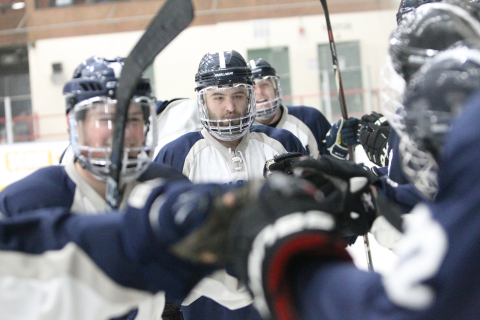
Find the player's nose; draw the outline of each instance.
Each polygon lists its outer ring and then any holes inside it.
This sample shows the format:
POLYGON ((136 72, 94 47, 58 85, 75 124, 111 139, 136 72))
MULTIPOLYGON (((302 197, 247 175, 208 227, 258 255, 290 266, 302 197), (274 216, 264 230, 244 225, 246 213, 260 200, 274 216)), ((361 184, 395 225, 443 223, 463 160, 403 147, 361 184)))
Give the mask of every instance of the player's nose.
POLYGON ((232 97, 228 97, 225 102, 225 110, 230 111, 234 111, 235 109, 235 103, 233 98, 232 97))

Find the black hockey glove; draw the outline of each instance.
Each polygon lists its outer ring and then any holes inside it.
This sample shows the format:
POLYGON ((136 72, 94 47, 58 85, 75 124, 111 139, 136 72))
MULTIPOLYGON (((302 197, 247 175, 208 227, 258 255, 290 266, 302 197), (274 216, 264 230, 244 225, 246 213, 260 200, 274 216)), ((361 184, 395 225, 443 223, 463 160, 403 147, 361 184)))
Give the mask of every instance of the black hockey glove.
POLYGON ((327 195, 307 181, 278 173, 269 178, 259 194, 259 199, 244 208, 235 218, 232 224, 230 243, 231 251, 236 253, 233 262, 237 274, 247 285, 254 297, 254 304, 263 318, 288 319, 299 319, 293 304, 291 273, 302 260, 311 261, 315 259, 322 261, 336 260, 352 262, 351 258, 345 249, 346 241, 340 237, 341 233, 336 215, 331 213, 335 211, 343 197, 344 192, 340 189, 334 190, 327 195))
POLYGON ((375 188, 371 185, 376 182, 377 178, 372 173, 365 169, 362 165, 336 159, 333 157, 326 155, 317 160, 313 159, 307 159, 296 162, 293 166, 293 171, 295 176, 303 178, 311 182, 326 195, 341 189, 342 196, 333 212, 340 222, 343 236, 362 235, 368 232, 377 214, 376 209, 376 200, 371 191, 375 188))
POLYGON ((307 157, 298 152, 290 152, 274 156, 274 159, 269 160, 265 163, 263 172, 263 176, 266 178, 274 172, 283 172, 288 174, 292 173, 291 169, 293 164, 302 158, 307 158, 307 157))
POLYGON ((332 156, 338 159, 345 160, 349 160, 348 146, 354 146, 358 144, 357 137, 358 126, 359 120, 355 118, 349 118, 348 120, 340 119, 337 123, 333 124, 330 130, 327 134, 325 138, 325 142, 328 150, 332 156))
POLYGON ((362 116, 358 132, 359 141, 363 147, 370 161, 379 166, 388 166, 389 161, 387 156, 388 148, 387 144, 390 128, 390 126, 387 120, 383 115, 373 111, 371 114, 362 116))

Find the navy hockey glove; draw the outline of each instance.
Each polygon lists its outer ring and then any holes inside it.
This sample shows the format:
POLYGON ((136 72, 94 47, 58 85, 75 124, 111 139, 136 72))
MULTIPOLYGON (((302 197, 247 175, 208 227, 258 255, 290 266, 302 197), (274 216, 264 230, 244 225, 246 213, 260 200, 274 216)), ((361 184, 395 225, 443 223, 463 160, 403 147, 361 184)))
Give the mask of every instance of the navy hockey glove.
POLYGON ((340 119, 337 123, 333 124, 330 130, 327 134, 325 138, 325 142, 328 150, 332 156, 338 159, 345 160, 349 160, 348 146, 354 146, 358 144, 357 137, 358 126, 359 120, 355 118, 349 118, 348 120, 340 119))
POLYGON ((274 172, 283 172, 288 174, 292 173, 291 169, 293 164, 297 161, 302 158, 306 158, 308 156, 304 156, 298 152, 290 152, 274 156, 274 159, 269 160, 265 163, 263 173, 264 178, 268 178, 268 176, 274 172))
POLYGON ((373 112, 370 114, 362 117, 358 132, 359 137, 359 141, 363 147, 369 160, 380 167, 388 166, 389 161, 387 154, 388 145, 387 143, 390 130, 390 126, 386 118, 381 113, 373 112))
POLYGON ((230 242, 231 251, 236 253, 233 263, 237 274, 247 285, 254 297, 254 304, 263 318, 288 319, 299 319, 293 303, 293 287, 291 274, 299 262, 316 260, 325 261, 331 260, 352 262, 351 258, 345 249, 346 243, 340 235, 337 218, 333 213, 343 195, 339 188, 327 195, 307 181, 282 174, 275 174, 269 178, 259 194, 259 199, 254 201, 236 216, 232 226, 230 242))

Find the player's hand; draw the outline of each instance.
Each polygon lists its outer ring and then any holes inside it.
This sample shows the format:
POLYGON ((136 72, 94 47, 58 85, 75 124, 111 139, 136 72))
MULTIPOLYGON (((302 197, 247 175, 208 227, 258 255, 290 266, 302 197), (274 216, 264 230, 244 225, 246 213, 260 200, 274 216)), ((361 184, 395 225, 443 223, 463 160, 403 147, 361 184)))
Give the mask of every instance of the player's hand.
POLYGON ((358 138, 366 153, 366 154, 370 161, 379 166, 388 166, 389 162, 387 154, 388 145, 387 143, 390 130, 390 126, 386 118, 381 114, 373 111, 371 114, 362 116, 358 131, 358 138))
POLYGON ((327 134, 325 138, 325 142, 328 150, 332 156, 338 159, 345 160, 349 160, 348 146, 354 146, 358 144, 357 136, 358 126, 359 120, 355 118, 349 118, 348 120, 340 119, 337 123, 333 124, 330 130, 327 134))
POLYGON ((343 190, 341 201, 338 202, 336 209, 332 211, 343 224, 343 236, 357 235, 361 235, 367 232, 376 216, 376 200, 375 196, 372 192, 375 188, 371 185, 376 182, 377 178, 369 171, 365 169, 362 165, 336 159, 333 157, 326 155, 318 159, 306 159, 296 162, 293 166, 293 172, 295 176, 304 178, 311 182, 325 194, 327 195, 338 190, 343 190))
POLYGON ((273 172, 281 172, 285 173, 290 174, 292 173, 291 169, 293 164, 301 159, 309 158, 305 156, 298 152, 289 152, 283 154, 277 155, 272 159, 267 161, 264 166, 263 175, 267 179, 273 172))
MULTIPOLYGON (((209 200, 208 212, 202 225, 183 239, 172 246, 171 251, 177 256, 183 259, 194 263, 222 267, 229 263, 232 259, 233 252, 228 251, 228 235, 234 216, 246 205, 257 199, 260 188, 264 185, 264 181, 251 181, 240 187, 228 188, 220 188, 215 192, 210 194, 210 198, 204 200, 209 200)), ((197 201, 193 200, 192 205, 197 205, 197 201)))

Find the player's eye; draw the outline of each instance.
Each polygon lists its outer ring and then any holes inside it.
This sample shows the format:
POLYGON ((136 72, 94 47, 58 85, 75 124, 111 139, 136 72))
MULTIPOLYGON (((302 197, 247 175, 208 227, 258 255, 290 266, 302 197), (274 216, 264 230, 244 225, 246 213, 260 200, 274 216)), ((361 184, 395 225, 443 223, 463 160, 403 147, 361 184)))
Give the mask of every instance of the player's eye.
POLYGON ((112 117, 106 116, 107 117, 102 117, 99 119, 98 120, 99 122, 104 124, 109 122, 113 121, 113 118, 112 117))
POLYGON ((131 125, 137 125, 142 124, 143 120, 141 117, 129 117, 127 120, 128 124, 131 125))

